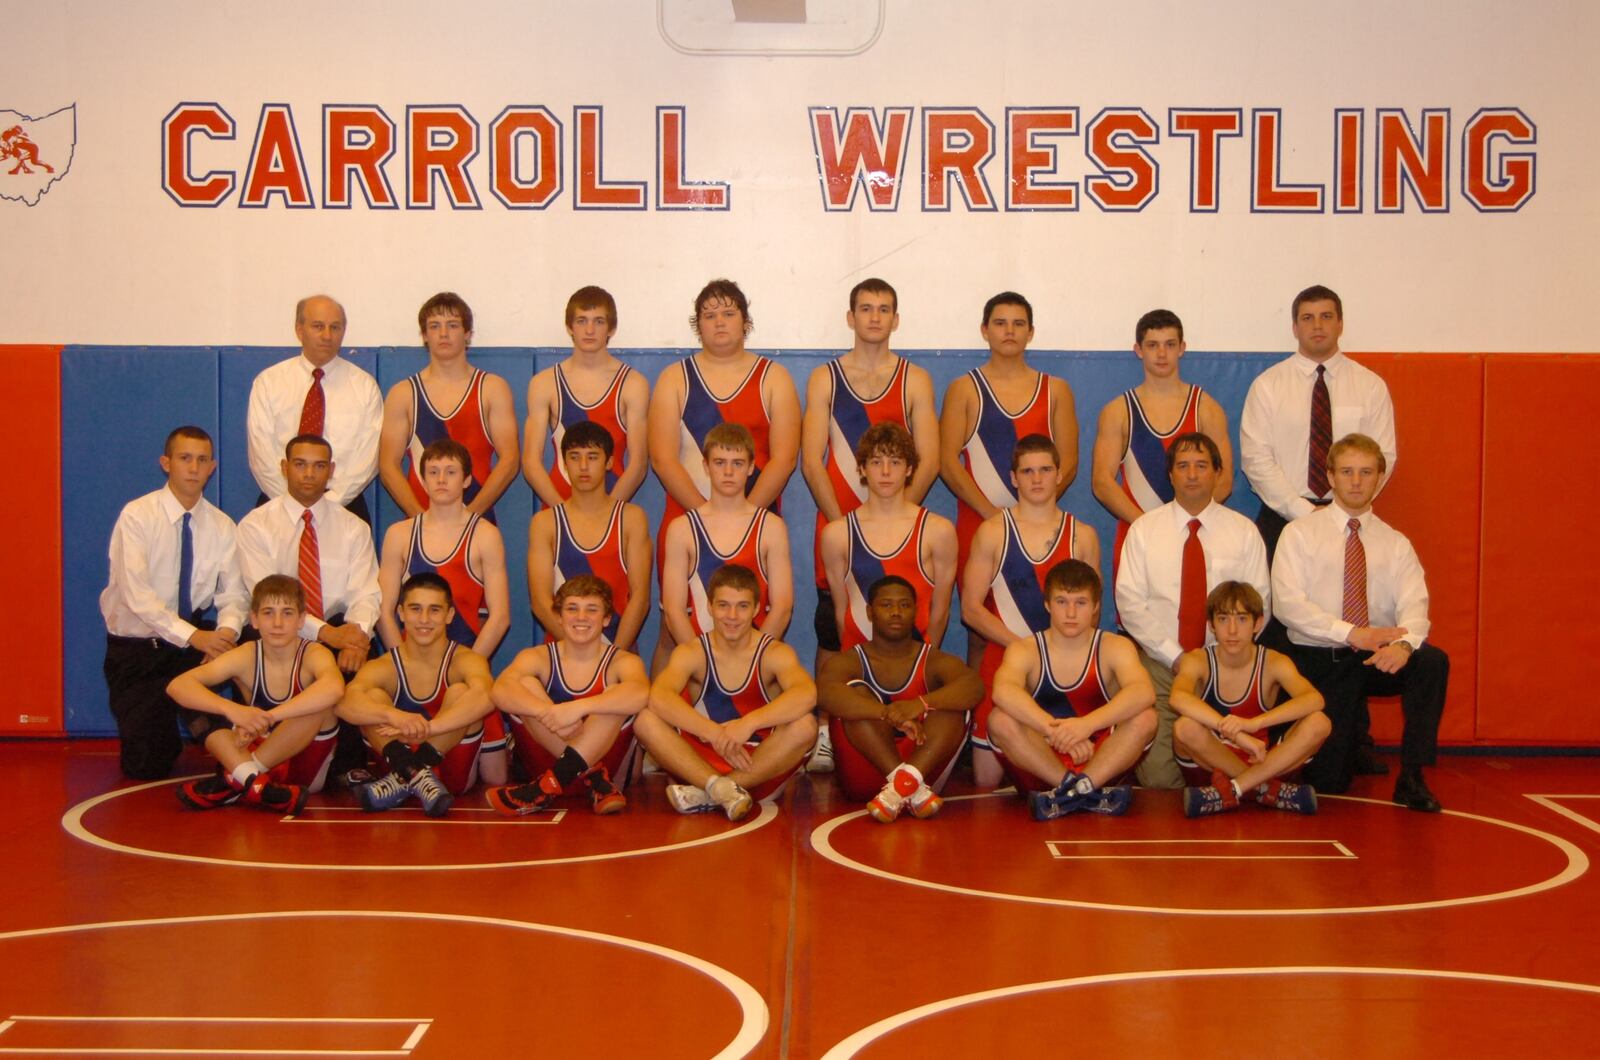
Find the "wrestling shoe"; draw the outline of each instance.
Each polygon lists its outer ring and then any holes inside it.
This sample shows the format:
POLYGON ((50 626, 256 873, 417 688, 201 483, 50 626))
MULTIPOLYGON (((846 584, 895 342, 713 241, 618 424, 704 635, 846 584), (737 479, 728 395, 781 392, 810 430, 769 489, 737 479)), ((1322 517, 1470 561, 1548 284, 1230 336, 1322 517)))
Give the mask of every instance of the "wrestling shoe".
POLYGON ((819 726, 818 735, 812 752, 806 763, 805 771, 810 774, 826 774, 834 772, 835 762, 830 730, 827 724, 819 726))
POLYGON ((412 795, 412 791, 398 774, 391 772, 377 780, 357 785, 354 790, 364 811, 370 813, 387 811, 401 804, 412 795))
POLYGON ((209 810, 219 808, 239 801, 244 794, 243 790, 233 785, 228 777, 218 773, 180 784, 176 790, 177 799, 185 805, 195 810, 209 810))
POLYGON ((748 814, 754 805, 754 801, 748 791, 725 775, 719 776, 708 782, 706 794, 717 806, 721 807, 729 821, 739 821, 748 814))
POLYGON ((1198 787, 1185 787, 1184 792, 1184 811, 1186 816, 1192 818, 1232 811, 1239 808, 1239 797, 1235 792, 1230 778, 1219 771, 1213 771, 1210 785, 1198 787))
POLYGON ((271 812, 280 813, 289 817, 297 816, 303 808, 309 796, 309 790, 299 785, 273 783, 266 772, 255 776, 243 791, 242 796, 245 804, 271 812))
POLYGON ((507 785, 490 788, 486 793, 486 801, 496 812, 504 816, 523 816, 545 811, 562 793, 562 787, 552 771, 547 769, 536 781, 518 785, 507 785))
POLYGON ((914 794, 908 797, 904 809, 913 817, 919 819, 928 819, 939 813, 944 803, 942 797, 926 784, 921 784, 914 794))
POLYGON ((1317 802, 1315 790, 1311 785, 1286 782, 1274 777, 1259 789, 1256 796, 1258 802, 1269 808, 1311 815, 1317 814, 1317 802))
POLYGON ((1128 785, 1101 788, 1084 797, 1083 811, 1108 816, 1120 816, 1126 813, 1132 803, 1132 787, 1128 785))
POLYGON ((886 783, 879 793, 869 803, 867 809, 871 817, 880 823, 888 824, 896 819, 909 798, 915 794, 922 785, 916 778, 901 768, 897 768, 887 779, 886 783))
POLYGON ((717 805, 703 789, 695 785, 673 784, 667 786, 666 793, 670 804, 680 814, 690 814, 707 812, 717 809, 717 805))
POLYGON ((625 809, 627 804, 626 796, 611 782, 608 770, 603 766, 593 766, 582 775, 590 791, 592 811, 597 815, 610 815, 618 813, 625 809))
POLYGON ((1081 794, 1075 789, 1087 778, 1070 770, 1054 790, 1034 792, 1028 796, 1034 820, 1046 821, 1070 814, 1086 808, 1086 804, 1096 793, 1081 794))
POLYGON ((424 766, 418 769, 407 784, 409 791, 419 799, 426 816, 434 818, 445 816, 453 805, 454 797, 439 780, 431 768, 424 766))

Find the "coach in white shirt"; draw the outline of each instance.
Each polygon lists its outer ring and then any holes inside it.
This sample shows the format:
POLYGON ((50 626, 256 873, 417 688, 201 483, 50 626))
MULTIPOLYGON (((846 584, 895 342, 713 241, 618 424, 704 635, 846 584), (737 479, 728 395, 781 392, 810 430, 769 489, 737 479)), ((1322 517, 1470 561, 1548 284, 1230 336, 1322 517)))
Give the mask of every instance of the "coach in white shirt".
POLYGON ((352 674, 367 659, 380 607, 378 568, 371 527, 337 504, 326 487, 335 470, 331 447, 320 437, 305 435, 290 440, 280 465, 288 492, 247 514, 238 527, 240 563, 247 584, 253 585, 268 574, 282 574, 298 578, 306 595, 307 612, 300 635, 323 643, 335 652, 341 671, 352 674))
POLYGON ((1172 753, 1171 732, 1175 716, 1167 701, 1177 661, 1183 652, 1204 646, 1211 636, 1205 617, 1205 599, 1212 588, 1225 581, 1241 581, 1253 585, 1267 602, 1271 586, 1265 549, 1256 527, 1248 518, 1215 502, 1214 493, 1222 456, 1213 438, 1195 431, 1178 436, 1167 451, 1168 474, 1174 490, 1174 500, 1139 517, 1131 525, 1122 547, 1115 593, 1120 625, 1139 644, 1140 656, 1156 687, 1157 738, 1136 772, 1145 787, 1177 788, 1184 783, 1172 753))
POLYGON ((1316 285, 1297 294, 1292 304, 1292 325, 1298 352, 1267 369, 1251 383, 1243 410, 1240 429, 1241 466, 1262 504, 1256 521, 1271 559, 1284 524, 1327 504, 1326 451, 1334 439, 1359 432, 1376 440, 1392 473, 1396 460, 1395 419, 1388 388, 1381 377, 1339 352, 1343 326, 1342 303, 1335 291, 1316 285))
POLYGON ((365 522, 371 522, 362 493, 376 474, 383 411, 381 394, 374 377, 340 356, 346 325, 345 311, 337 301, 318 294, 301 300, 296 307, 295 331, 302 353, 263 370, 252 384, 247 417, 250 467, 262 493, 262 501, 282 496, 286 490, 279 463, 290 439, 301 434, 317 434, 327 439, 339 457, 339 469, 327 486, 336 504, 347 507, 365 522))
POLYGON ((178 707, 164 692, 172 677, 235 646, 248 614, 248 594, 241 579, 234 522, 202 496, 214 466, 212 438, 200 427, 182 426, 169 433, 160 462, 168 484, 125 505, 111 535, 109 581, 99 599, 108 634, 104 668, 111 710, 121 736, 120 763, 126 776, 147 781, 166 777, 182 748, 177 729, 178 707), (214 605, 218 613, 215 629, 201 623, 200 614, 214 605))
POLYGON ((1301 673, 1322 692, 1333 731, 1303 773, 1319 792, 1342 793, 1350 786, 1359 728, 1369 694, 1401 696, 1404 724, 1399 775, 1393 801, 1412 809, 1436 813, 1441 807, 1423 780, 1422 768, 1435 763, 1438 731, 1447 689, 1449 662, 1447 654, 1429 642, 1429 597, 1421 563, 1407 538, 1383 522, 1370 509, 1384 476, 1385 458, 1376 440, 1354 433, 1331 445, 1328 460, 1334 503, 1286 526, 1273 567, 1274 600, 1278 615, 1289 631, 1290 653, 1301 673))

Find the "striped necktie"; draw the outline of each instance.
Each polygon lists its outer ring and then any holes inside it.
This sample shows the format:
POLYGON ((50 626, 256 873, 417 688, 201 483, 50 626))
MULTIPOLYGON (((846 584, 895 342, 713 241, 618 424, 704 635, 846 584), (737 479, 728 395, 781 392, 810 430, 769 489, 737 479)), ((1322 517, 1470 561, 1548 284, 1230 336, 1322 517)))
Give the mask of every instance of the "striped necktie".
POLYGON ((1345 549, 1342 619, 1356 627, 1366 627, 1370 625, 1368 601, 1367 565, 1364 547, 1360 536, 1361 524, 1359 519, 1351 518, 1347 522, 1348 530, 1345 549))
POLYGON ((304 593, 307 614, 318 619, 324 618, 321 580, 320 556, 318 538, 310 510, 305 510, 302 516, 304 526, 299 545, 299 578, 304 593))

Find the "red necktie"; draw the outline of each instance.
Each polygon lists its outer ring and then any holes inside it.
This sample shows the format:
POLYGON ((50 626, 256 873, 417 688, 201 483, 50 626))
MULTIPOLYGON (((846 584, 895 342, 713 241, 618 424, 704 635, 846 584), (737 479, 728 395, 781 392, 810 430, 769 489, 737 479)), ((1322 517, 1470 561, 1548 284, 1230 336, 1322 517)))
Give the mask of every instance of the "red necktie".
POLYGON ((1361 524, 1358 519, 1350 518, 1347 524, 1349 531, 1346 541, 1345 552, 1342 619, 1356 627, 1366 627, 1370 625, 1368 602, 1367 568, 1364 547, 1360 536, 1361 524))
POLYGON ((1331 409, 1330 395, 1325 380, 1325 366, 1318 365, 1311 400, 1309 459, 1307 473, 1307 484, 1313 495, 1318 498, 1326 497, 1330 489, 1326 461, 1332 440, 1331 409))
POLYGON ((322 594, 320 558, 318 539, 310 510, 305 510, 302 517, 304 525, 299 547, 299 578, 304 593, 307 613, 318 619, 324 618, 322 594))
POLYGON ((1202 544, 1198 536, 1202 523, 1196 518, 1188 522, 1189 535, 1184 544, 1181 571, 1178 617, 1178 641, 1185 652, 1204 646, 1206 625, 1205 606, 1207 593, 1205 559, 1202 544))
POLYGON ((326 407, 325 396, 321 381, 325 373, 319 366, 312 371, 313 381, 306 394, 301 413, 298 434, 324 435, 326 407))

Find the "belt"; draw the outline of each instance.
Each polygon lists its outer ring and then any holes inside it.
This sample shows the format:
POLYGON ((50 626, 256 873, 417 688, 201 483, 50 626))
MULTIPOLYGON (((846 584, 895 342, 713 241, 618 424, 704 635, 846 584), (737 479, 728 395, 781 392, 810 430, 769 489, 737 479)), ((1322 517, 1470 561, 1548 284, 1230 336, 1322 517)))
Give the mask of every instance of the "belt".
POLYGON ((126 637, 108 633, 107 637, 108 643, 112 643, 129 646, 147 646, 153 649, 167 648, 175 652, 184 650, 170 643, 159 637, 126 637))

